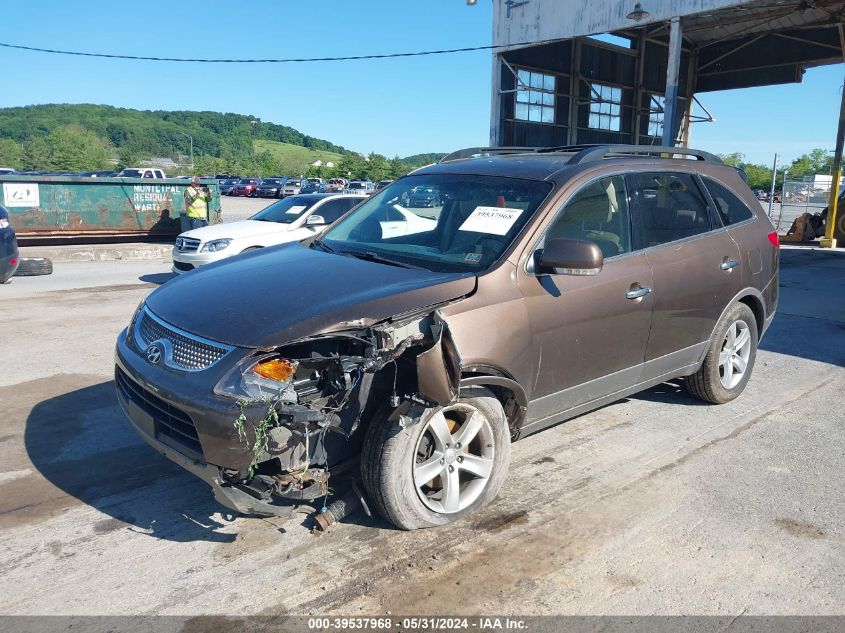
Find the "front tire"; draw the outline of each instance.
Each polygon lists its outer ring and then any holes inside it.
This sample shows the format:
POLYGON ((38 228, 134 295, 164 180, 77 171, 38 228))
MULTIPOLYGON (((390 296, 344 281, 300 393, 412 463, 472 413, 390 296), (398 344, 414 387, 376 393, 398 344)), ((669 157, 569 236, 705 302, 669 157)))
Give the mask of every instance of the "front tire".
POLYGON ((740 395, 750 379, 756 357, 758 338, 756 319, 751 309, 745 303, 736 303, 725 314, 717 325, 716 332, 700 369, 694 374, 685 378, 685 386, 690 394, 708 402, 719 404, 727 403, 740 395))
POLYGON ((506 476, 510 457, 510 433, 502 405, 489 390, 482 387, 471 387, 462 390, 459 399, 449 406, 427 408, 414 423, 402 428, 397 420, 390 419, 389 412, 374 419, 365 437, 361 458, 363 482, 378 512, 398 528, 408 530, 448 524, 485 506, 496 497, 506 476))

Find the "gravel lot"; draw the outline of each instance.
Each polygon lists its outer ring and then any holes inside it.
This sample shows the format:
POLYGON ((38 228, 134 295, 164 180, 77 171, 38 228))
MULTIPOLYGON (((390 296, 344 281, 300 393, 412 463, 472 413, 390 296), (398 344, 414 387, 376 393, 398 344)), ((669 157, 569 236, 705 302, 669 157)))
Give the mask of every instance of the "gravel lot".
POLYGON ((243 220, 256 213, 270 204, 275 203, 277 199, 225 196, 221 196, 221 200, 222 218, 224 222, 238 221, 243 220))
MULTIPOLYGON (((749 389, 728 406, 704 406, 668 383, 516 443, 505 491, 489 509, 450 528, 405 533, 358 513, 319 537, 311 534, 304 514, 290 521, 226 517, 204 484, 161 457, 134 435, 116 405, 111 377, 113 341, 142 297, 169 278, 168 261, 63 263, 51 277, 17 279, 0 289, 0 328, 4 361, 0 388, 0 614, 372 614, 379 613, 476 614, 845 614, 845 511, 843 410, 845 381, 845 252, 783 249, 781 310, 763 344, 749 389)), ((246 214, 262 201, 225 198, 226 214, 246 214)))

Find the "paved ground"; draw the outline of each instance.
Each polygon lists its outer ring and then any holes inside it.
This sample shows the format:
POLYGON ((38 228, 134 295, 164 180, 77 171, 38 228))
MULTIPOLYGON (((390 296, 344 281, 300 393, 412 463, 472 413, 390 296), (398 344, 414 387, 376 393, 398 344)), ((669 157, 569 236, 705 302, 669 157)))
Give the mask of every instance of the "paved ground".
POLYGON ((113 339, 144 295, 167 278, 165 261, 68 263, 51 278, 19 278, 0 289, 0 327, 3 355, 0 390, 0 614, 241 614, 324 613, 675 614, 845 614, 845 433, 845 253, 783 249, 782 308, 763 344, 749 389, 740 399, 722 407, 704 406, 668 383, 514 444, 512 468, 502 496, 482 514, 445 529, 403 533, 358 514, 320 537, 309 534, 304 516, 288 522, 225 517, 204 485, 151 451, 129 429, 114 401, 111 358, 113 339))

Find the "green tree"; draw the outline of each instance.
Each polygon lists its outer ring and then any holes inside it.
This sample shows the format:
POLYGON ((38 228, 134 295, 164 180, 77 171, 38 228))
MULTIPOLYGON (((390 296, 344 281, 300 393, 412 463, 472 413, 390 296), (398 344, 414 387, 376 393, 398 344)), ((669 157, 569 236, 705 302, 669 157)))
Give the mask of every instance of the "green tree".
POLYGON ((50 154, 50 149, 46 139, 41 136, 38 136, 27 139, 24 143, 23 153, 22 157, 23 169, 28 170, 46 170, 51 169, 50 154))
POLYGON ((816 174, 821 174, 828 173, 832 167, 832 155, 826 150, 819 148, 814 148, 809 154, 805 154, 794 160, 789 167, 789 172, 790 176, 797 177, 810 176, 816 174))
POLYGON ((401 160, 397 155, 388 162, 388 177, 394 179, 401 177, 410 171, 408 165, 401 160))
POLYGON ((0 166, 15 169, 22 169, 23 160, 23 151, 20 144, 12 139, 2 138, 0 141, 0 166))
POLYGON ((131 167, 136 167, 139 163, 141 158, 140 154, 136 149, 133 144, 130 143, 120 148, 118 152, 118 158, 117 169, 120 170, 131 167))
POLYGON ((103 169, 108 166, 108 153, 104 144, 98 136, 89 130, 76 126, 62 126, 56 128, 48 135, 47 140, 50 151, 50 164, 55 169, 65 171, 79 171, 103 169))
POLYGON ((718 154, 717 156, 721 159, 724 164, 729 165, 735 167, 740 167, 744 162, 744 154, 739 152, 735 152, 730 154, 718 154))

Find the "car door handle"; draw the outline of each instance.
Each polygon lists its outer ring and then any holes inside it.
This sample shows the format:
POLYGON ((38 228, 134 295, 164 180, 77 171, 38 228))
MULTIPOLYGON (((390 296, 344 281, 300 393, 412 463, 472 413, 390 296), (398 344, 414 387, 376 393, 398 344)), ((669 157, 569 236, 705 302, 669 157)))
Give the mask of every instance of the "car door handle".
POLYGON ((648 295, 652 292, 652 289, 648 287, 640 287, 629 290, 626 294, 626 298, 630 300, 634 300, 639 299, 648 295))
POLYGON ((729 271, 738 266, 739 266, 739 261, 733 259, 725 258, 720 265, 720 269, 724 271, 729 271))

